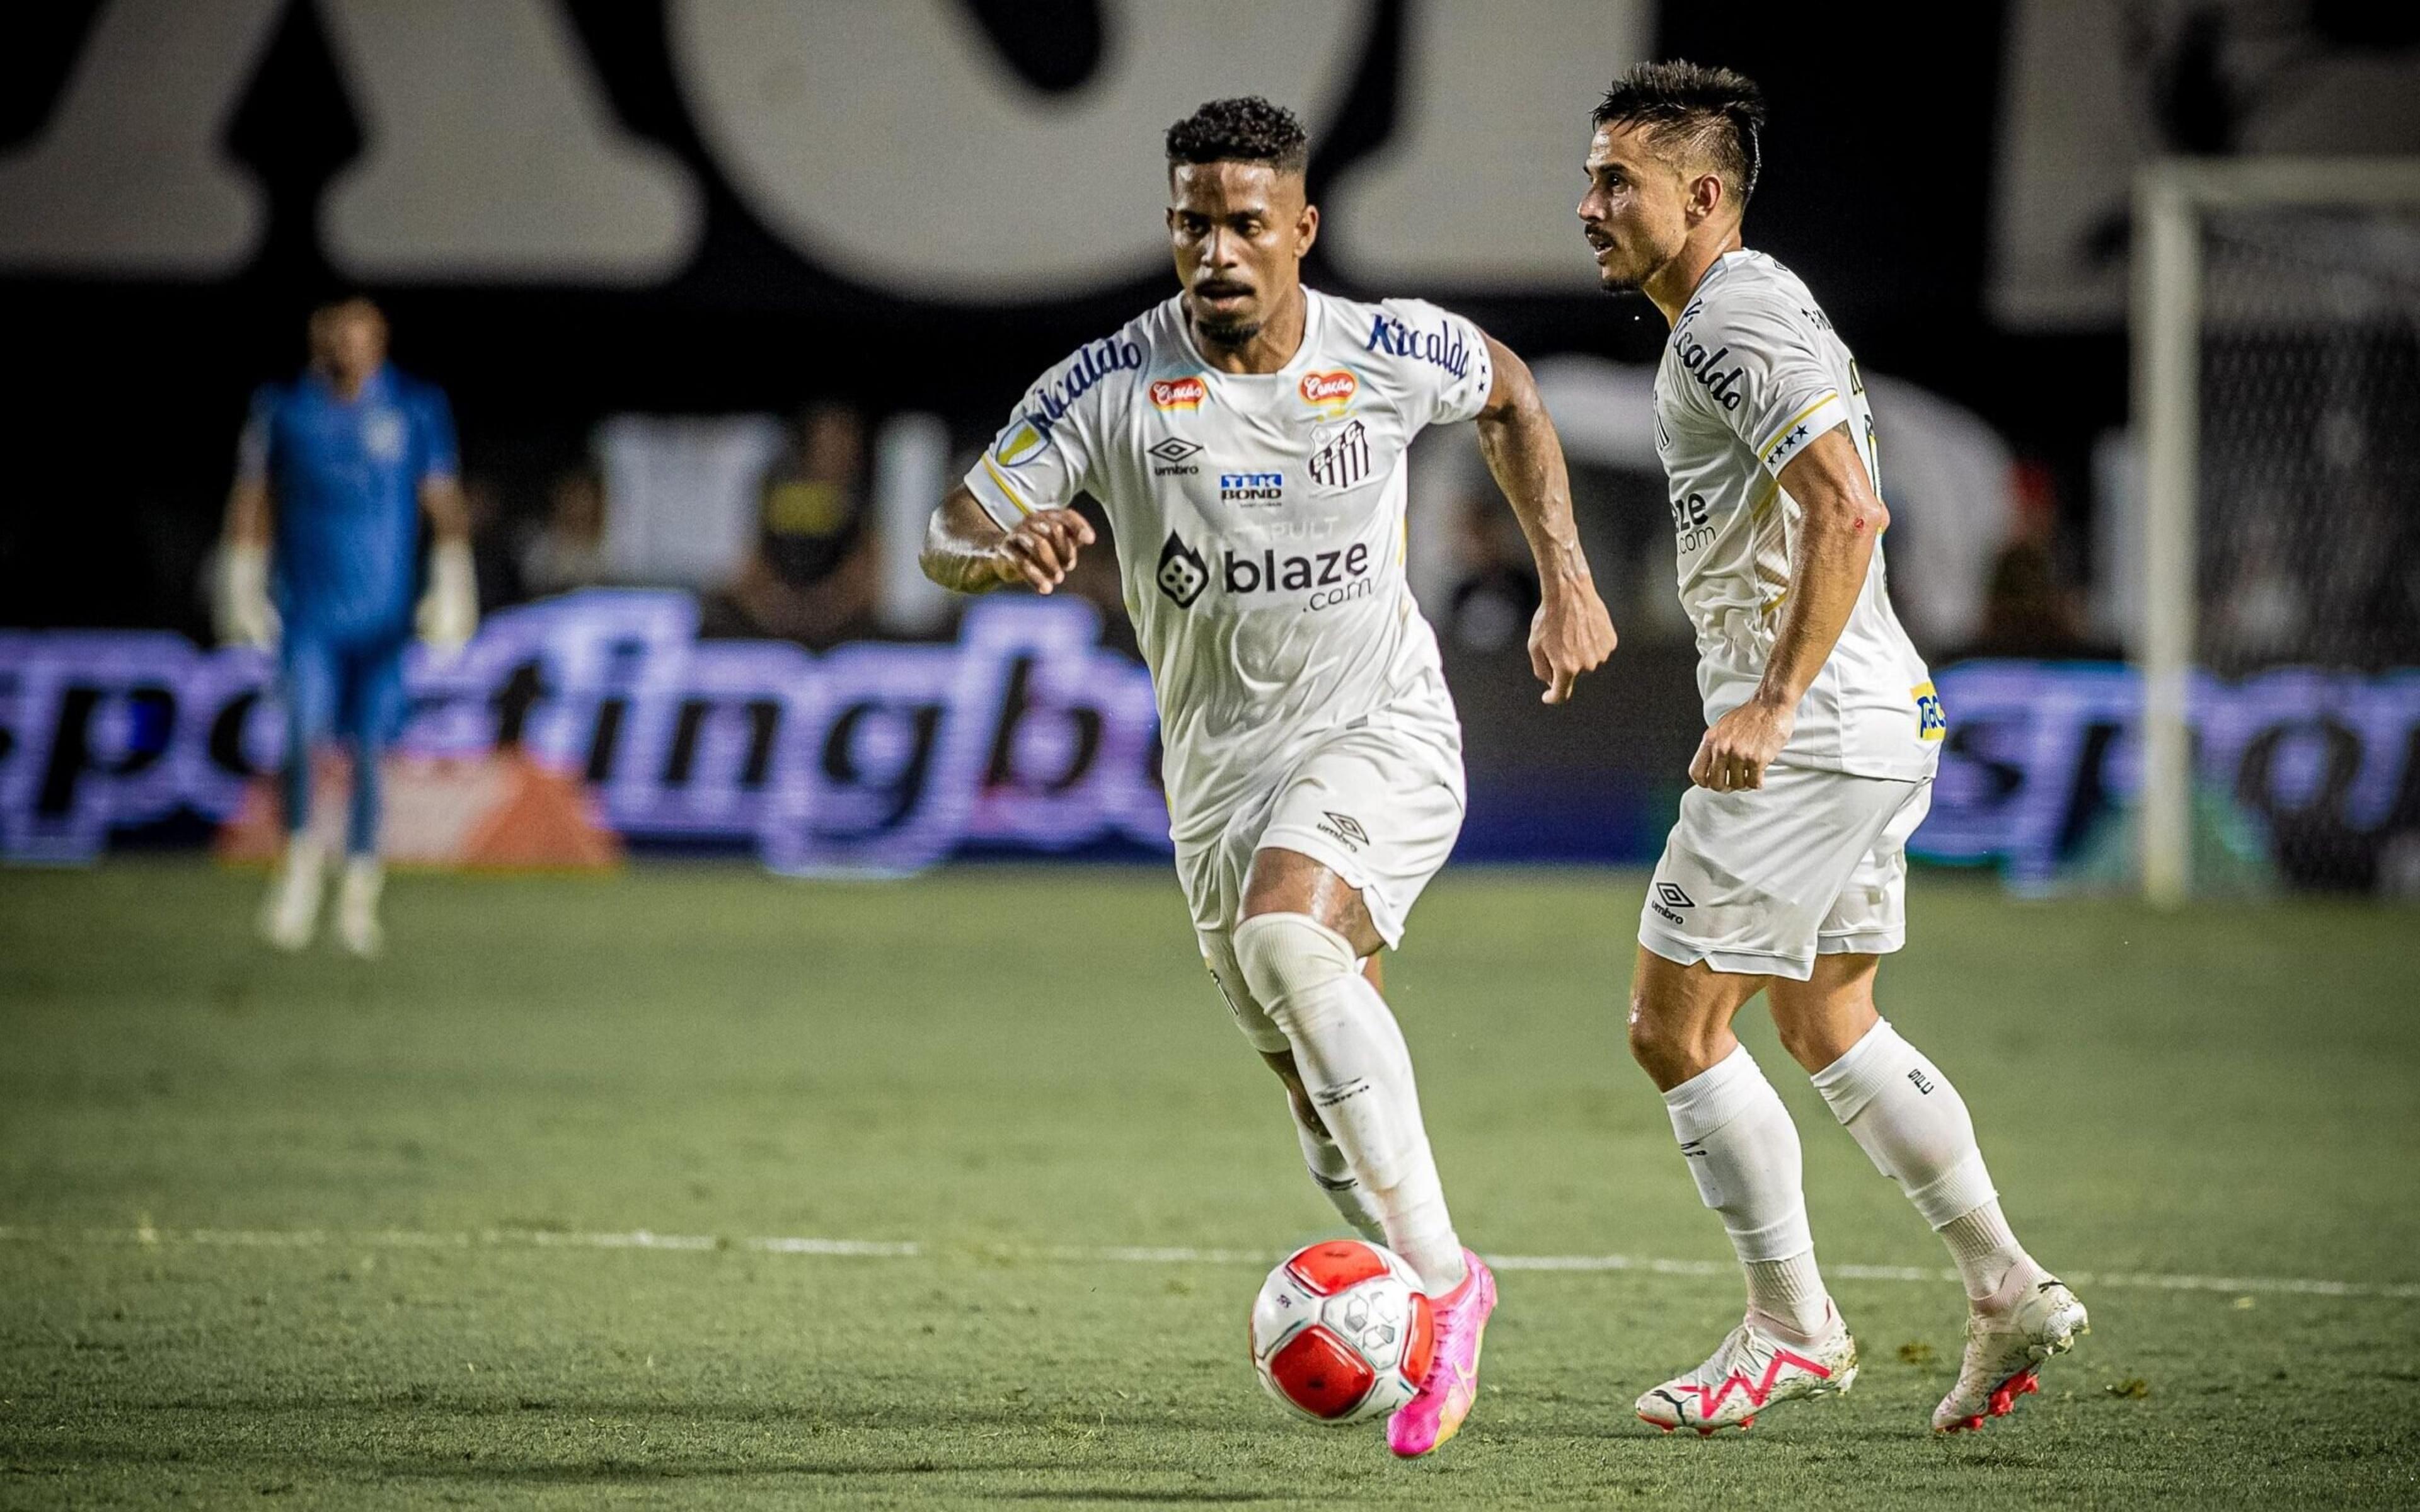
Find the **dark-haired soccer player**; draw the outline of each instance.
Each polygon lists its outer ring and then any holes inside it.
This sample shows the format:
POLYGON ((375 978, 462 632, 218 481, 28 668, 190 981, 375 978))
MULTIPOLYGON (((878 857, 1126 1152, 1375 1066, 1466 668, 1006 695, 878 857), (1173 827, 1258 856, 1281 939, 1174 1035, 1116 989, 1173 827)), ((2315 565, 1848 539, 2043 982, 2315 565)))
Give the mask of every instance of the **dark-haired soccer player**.
POLYGON ((1393 1452, 1419 1456, 1450 1438, 1468 1412, 1494 1279, 1456 1237, 1424 1130, 1404 1038, 1360 963, 1400 941, 1408 909, 1451 851, 1465 807, 1460 730, 1431 633, 1404 579, 1405 447, 1425 425, 1477 418, 1481 444, 1533 548, 1544 592, 1528 646, 1550 704, 1612 651, 1616 638, 1578 548, 1560 447, 1525 365, 1469 322, 1419 301, 1354 303, 1303 288, 1298 267, 1320 225, 1305 192, 1306 136, 1290 113, 1251 97, 1210 102, 1168 131, 1169 233, 1182 292, 1049 370, 932 520, 923 562, 934 580, 970 593, 1020 582, 1049 593, 1094 536, 1068 504, 1080 488, 1101 501, 1113 525, 1125 597, 1157 691, 1175 856, 1202 952, 1240 1026, 1283 1081, 1311 1174, 1352 1226, 1402 1254, 1436 1299, 1439 1341, 1422 1390, 1388 1422, 1393 1452))
POLYGON ((381 949, 379 760, 403 717, 403 653, 415 633, 441 650, 458 650, 476 628, 477 600, 450 411, 440 390, 398 372, 386 361, 387 325, 377 305, 358 297, 321 306, 309 318, 310 366, 293 382, 261 387, 240 441, 238 473, 227 509, 218 609, 222 638, 277 649, 288 734, 283 785, 288 849, 263 907, 260 930, 279 949, 301 949, 315 933, 325 862, 309 825, 313 756, 318 744, 341 736, 352 758, 352 792, 336 933, 347 950, 370 957, 381 949), (418 602, 420 517, 427 515, 435 540, 427 592, 418 602))
POLYGON ((1642 913, 1630 1016, 1632 1051, 1659 1088, 1704 1202, 1720 1212, 1747 1274, 1748 1315, 1704 1364, 1638 1398, 1639 1416, 1663 1427, 1747 1426, 1765 1405, 1849 1388, 1857 1367, 1856 1347, 1821 1281, 1804 1208, 1799 1138, 1782 1103, 1730 1028, 1734 1014, 1762 989, 1781 1038, 1851 1134, 1947 1242, 1973 1306, 1961 1377, 1932 1415, 1936 1429, 1974 1428, 2034 1388, 2039 1365, 2086 1328, 2085 1307, 2017 1243, 2002 1213, 1964 1103, 1947 1077, 1877 1014, 1872 996, 1879 958, 1904 943, 1904 842, 1925 813, 1946 720, 1924 664, 1897 621, 1885 590, 1882 501, 1870 411, 1854 360, 1799 278, 1741 241, 1742 212, 1757 182, 1763 105, 1756 85, 1732 71, 1677 62, 1644 65, 1616 82, 1595 113, 1579 214, 1606 290, 1644 292, 1673 327, 1654 384, 1656 444, 1669 481, 1681 596, 1696 629, 1708 729, 1642 913))

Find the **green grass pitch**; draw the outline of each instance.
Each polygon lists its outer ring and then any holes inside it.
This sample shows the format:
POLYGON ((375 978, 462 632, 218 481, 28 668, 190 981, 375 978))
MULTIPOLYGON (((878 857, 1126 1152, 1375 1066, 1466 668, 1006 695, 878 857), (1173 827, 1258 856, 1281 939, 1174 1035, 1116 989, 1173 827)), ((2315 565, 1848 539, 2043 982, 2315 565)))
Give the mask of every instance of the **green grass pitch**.
POLYGON ((1947 1442, 1925 1429, 1957 1359, 1962 1299, 1940 1267, 1938 1244, 1824 1112, 1752 1007, 1747 1038, 1800 1119, 1817 1240, 1867 1363, 1850 1396, 1773 1412, 1747 1436, 1657 1436, 1628 1411, 1642 1388, 1699 1358, 1740 1315, 1738 1280, 1621 1036, 1638 879, 1577 873, 1449 872, 1422 904, 1388 981, 1419 1062, 1430 1125, 1464 1234, 1503 1257, 1629 1256, 1630 1270, 1507 1269, 1472 1424, 1429 1462, 1391 1463, 1375 1430, 1296 1427, 1260 1396, 1244 1355, 1244 1312, 1268 1256, 1331 1228, 1296 1157, 1277 1087, 1235 1034, 1194 955, 1172 877, 1160 870, 961 870, 904 885, 790 885, 736 867, 646 867, 612 881, 399 878, 389 890, 390 959, 273 958, 246 933, 259 879, 189 863, 115 863, 89 873, 0 873, 0 1504, 1050 1504, 1908 1506, 2407 1505, 2420 1502, 2420 918, 2344 903, 2206 908, 2165 918, 2121 903, 2018 903, 1970 879, 1918 874, 1910 949, 1884 971, 1885 1011, 1959 1081, 2020 1234, 2079 1284, 2097 1329, 2011 1419, 1947 1442), (755 1244, 764 1238, 912 1242, 913 1253, 831 1254, 755 1244), (1249 1254, 1109 1258, 1109 1245, 1249 1254))

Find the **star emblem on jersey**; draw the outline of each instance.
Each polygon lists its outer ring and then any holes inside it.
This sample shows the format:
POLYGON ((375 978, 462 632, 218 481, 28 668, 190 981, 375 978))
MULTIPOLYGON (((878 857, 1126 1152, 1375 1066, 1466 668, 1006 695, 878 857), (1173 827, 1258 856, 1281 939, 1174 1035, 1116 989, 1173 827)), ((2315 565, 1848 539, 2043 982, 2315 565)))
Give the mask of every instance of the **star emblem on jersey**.
POLYGON ((1677 885, 1668 881, 1656 883, 1655 889, 1658 898, 1670 908, 1683 909, 1693 907, 1695 903, 1684 890, 1677 885))
POLYGON ((1207 562, 1171 530, 1164 545, 1155 576, 1156 584, 1180 608, 1189 608, 1202 594, 1211 579, 1207 562))

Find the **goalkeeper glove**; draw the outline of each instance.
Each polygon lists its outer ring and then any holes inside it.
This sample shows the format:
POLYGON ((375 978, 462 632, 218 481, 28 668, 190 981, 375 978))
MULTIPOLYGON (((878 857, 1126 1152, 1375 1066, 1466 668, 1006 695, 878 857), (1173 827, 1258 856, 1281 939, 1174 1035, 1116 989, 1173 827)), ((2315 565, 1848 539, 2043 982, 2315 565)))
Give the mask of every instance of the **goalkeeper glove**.
POLYGON ((264 650, 274 649, 280 635, 280 621, 269 594, 269 557, 267 546, 228 542, 222 550, 213 608, 216 631, 223 643, 250 645, 264 650))
POLYGON ((429 583, 417 609, 416 625, 419 637, 442 656, 451 656, 468 644, 477 627, 478 612, 474 570, 469 543, 458 541, 440 541, 431 551, 429 583))

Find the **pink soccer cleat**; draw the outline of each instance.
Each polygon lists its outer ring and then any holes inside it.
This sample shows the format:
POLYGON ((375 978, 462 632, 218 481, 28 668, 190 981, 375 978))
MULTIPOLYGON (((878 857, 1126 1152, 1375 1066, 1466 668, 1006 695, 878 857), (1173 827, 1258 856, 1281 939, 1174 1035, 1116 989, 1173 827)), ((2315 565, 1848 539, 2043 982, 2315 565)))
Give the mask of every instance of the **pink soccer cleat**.
POLYGON ((1390 1416, 1388 1426, 1388 1448, 1400 1458, 1425 1456, 1451 1438, 1463 1424, 1475 1402, 1478 1386, 1478 1367, 1485 1326, 1497 1304, 1497 1288, 1491 1272, 1475 1254, 1463 1251, 1468 1273, 1463 1282, 1444 1296, 1434 1298, 1435 1339, 1433 1362, 1415 1397, 1390 1416))

